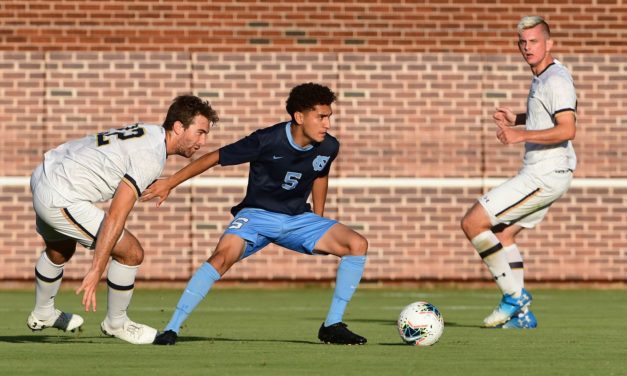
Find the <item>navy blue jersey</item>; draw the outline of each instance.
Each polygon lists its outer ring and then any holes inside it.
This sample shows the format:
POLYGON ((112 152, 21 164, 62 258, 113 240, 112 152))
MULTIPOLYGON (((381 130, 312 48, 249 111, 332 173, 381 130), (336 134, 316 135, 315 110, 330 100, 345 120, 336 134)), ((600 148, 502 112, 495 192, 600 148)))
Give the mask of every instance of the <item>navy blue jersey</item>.
POLYGON ((233 215, 243 208, 258 208, 274 212, 292 215, 300 214, 312 210, 307 200, 311 192, 314 180, 319 177, 328 175, 332 163, 339 151, 339 141, 328 133, 322 143, 315 143, 305 148, 301 147, 294 142, 290 130, 290 122, 284 122, 258 130, 234 143, 223 147, 219 151, 219 162, 222 166, 235 165, 250 162, 248 185, 246 195, 241 203, 231 209, 233 215))

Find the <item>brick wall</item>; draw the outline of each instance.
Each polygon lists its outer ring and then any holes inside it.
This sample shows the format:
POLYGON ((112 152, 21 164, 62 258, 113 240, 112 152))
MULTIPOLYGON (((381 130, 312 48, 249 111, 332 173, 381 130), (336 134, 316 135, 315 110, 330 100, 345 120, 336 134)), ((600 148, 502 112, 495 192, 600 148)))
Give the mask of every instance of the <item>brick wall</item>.
MULTIPOLYGON (((459 229, 461 215, 486 188, 515 173, 520 163, 521 145, 505 147, 496 141, 490 115, 497 104, 523 110, 531 74, 515 51, 515 25, 521 14, 543 13, 552 25, 556 46, 553 53, 573 71, 579 98, 577 148, 579 163, 574 186, 552 209, 543 224, 519 238, 531 280, 627 281, 626 183, 627 169, 627 52, 627 7, 621 0, 594 6, 580 1, 542 1, 496 5, 475 1, 452 4, 448 1, 411 2, 363 1, 306 2, 297 6, 290 2, 160 1, 0 1, 0 212, 0 280, 29 279, 42 244, 35 231, 27 178, 46 150, 68 139, 138 121, 160 123, 173 96, 190 92, 210 100, 222 119, 212 130, 206 152, 260 128, 286 119, 284 101, 291 86, 308 80, 330 85, 340 96, 334 108, 333 133, 342 143, 341 155, 333 167, 327 213, 361 231, 370 241, 370 258, 364 278, 372 280, 486 280, 490 277, 459 229)), ((147 254, 139 278, 154 280, 184 280, 210 253, 231 217, 227 210, 243 196, 247 166, 217 168, 177 190, 162 209, 140 202, 130 217, 128 228, 141 239, 147 254)), ((307 257, 273 246, 230 270, 226 278, 242 280, 332 280, 337 260, 332 257, 307 257)), ((66 277, 80 279, 90 263, 90 253, 81 248, 66 269, 66 277)), ((182 158, 173 158, 166 170, 167 175, 186 164, 182 158)))

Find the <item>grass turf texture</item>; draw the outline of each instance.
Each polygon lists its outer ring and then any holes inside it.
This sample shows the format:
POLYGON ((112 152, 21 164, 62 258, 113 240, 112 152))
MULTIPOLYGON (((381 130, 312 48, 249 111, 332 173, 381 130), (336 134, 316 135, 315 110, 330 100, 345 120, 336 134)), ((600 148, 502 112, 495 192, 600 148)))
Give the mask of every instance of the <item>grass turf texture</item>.
MULTIPOLYGON (((539 328, 534 330, 480 329, 483 317, 491 312, 501 298, 495 290, 393 289, 362 289, 356 293, 345 317, 350 329, 368 338, 366 346, 337 346, 320 344, 317 339, 317 331, 326 314, 332 292, 331 288, 245 289, 216 288, 212 291, 186 322, 176 346, 162 347, 150 345, 136 346, 102 335, 99 328, 106 306, 106 290, 99 291, 98 313, 82 313, 86 321, 81 334, 64 333, 51 328, 34 334, 24 325, 34 300, 33 291, 0 291, 0 375, 189 375, 201 374, 234 375, 490 375, 505 374, 528 375, 625 375, 627 371, 627 290, 556 290, 534 289, 533 310, 539 320, 539 328), (405 305, 417 300, 427 300, 441 309, 446 325, 442 339, 432 347, 415 347, 402 344, 396 330, 396 318, 405 305)), ((162 329, 167 322, 180 294, 180 290, 152 290, 137 288, 129 314, 132 319, 162 329)), ((80 298, 67 289, 57 296, 57 307, 80 313, 80 298)))

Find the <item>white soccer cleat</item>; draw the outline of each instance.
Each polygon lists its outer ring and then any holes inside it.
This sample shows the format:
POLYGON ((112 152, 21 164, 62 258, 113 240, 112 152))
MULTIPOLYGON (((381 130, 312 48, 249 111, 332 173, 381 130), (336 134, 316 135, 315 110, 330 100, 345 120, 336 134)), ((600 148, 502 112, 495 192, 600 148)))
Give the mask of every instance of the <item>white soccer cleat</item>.
POLYGON ((129 319, 124 322, 123 326, 115 329, 109 326, 106 319, 101 324, 101 331, 106 335, 115 337, 133 344, 152 344, 157 334, 157 330, 147 325, 136 323, 129 319))
POLYGON ((73 332, 80 329, 84 322, 83 318, 80 316, 75 314, 63 312, 55 308, 55 314, 50 318, 43 320, 40 319, 35 316, 34 312, 31 312, 27 320, 27 326, 33 331, 40 331, 47 328, 56 328, 60 330, 73 332))

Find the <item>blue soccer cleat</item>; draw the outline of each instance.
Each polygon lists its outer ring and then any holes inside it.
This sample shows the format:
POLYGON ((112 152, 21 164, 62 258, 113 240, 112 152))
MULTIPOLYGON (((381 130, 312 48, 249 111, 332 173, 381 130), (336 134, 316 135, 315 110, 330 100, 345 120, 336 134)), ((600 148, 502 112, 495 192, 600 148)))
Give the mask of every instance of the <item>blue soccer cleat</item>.
POLYGON ((520 313, 532 302, 532 296, 527 290, 523 288, 519 297, 515 298, 511 295, 503 295, 500 303, 498 306, 489 316, 484 319, 484 327, 491 328, 499 327, 507 322, 519 313, 520 313))
POLYGON ((535 316, 528 308, 501 326, 504 329, 532 329, 537 327, 537 321, 535 316))

